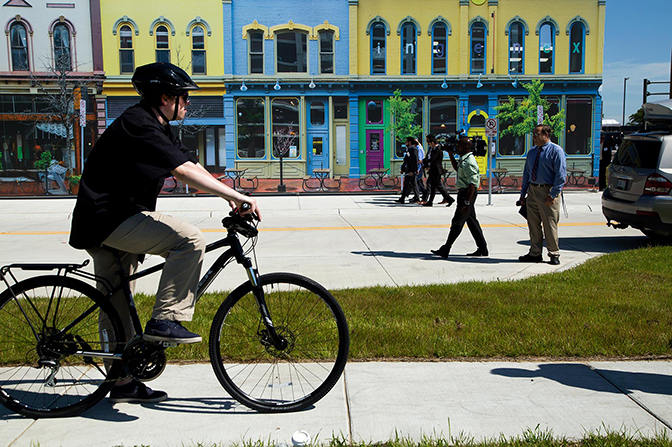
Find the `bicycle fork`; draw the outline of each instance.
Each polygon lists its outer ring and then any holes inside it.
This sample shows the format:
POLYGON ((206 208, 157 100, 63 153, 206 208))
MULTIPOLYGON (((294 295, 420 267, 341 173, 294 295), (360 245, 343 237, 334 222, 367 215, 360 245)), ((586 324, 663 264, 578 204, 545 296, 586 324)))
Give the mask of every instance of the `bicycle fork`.
POLYGON ((278 334, 272 320, 265 298, 263 289, 259 281, 259 274, 257 270, 253 268, 250 258, 245 258, 243 265, 246 271, 249 280, 252 286, 252 290, 256 301, 266 330, 266 334, 277 351, 283 351, 287 346, 287 340, 278 334))

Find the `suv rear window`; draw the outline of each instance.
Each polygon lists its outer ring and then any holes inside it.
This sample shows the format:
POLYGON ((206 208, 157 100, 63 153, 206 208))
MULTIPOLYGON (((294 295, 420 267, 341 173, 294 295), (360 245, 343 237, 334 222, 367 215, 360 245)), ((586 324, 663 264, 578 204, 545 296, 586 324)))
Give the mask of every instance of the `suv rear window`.
POLYGON ((635 168, 656 169, 660 153, 662 142, 655 140, 636 140, 626 139, 621 145, 614 158, 613 164, 623 166, 635 168))

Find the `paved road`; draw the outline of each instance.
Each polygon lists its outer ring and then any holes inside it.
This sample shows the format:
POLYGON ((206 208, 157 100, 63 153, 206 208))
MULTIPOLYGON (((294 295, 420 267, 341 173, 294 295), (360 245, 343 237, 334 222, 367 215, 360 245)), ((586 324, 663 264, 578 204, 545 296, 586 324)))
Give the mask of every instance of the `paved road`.
MULTIPOLYGON (((314 408, 297 414, 265 415, 251 412, 228 397, 216 380, 209 365, 171 365, 151 386, 168 391, 171 399, 156 405, 111 404, 106 400, 82 416, 63 420, 29 420, 0 409, 0 446, 106 446, 121 445, 182 446, 241 443, 245 441, 287 442, 295 430, 306 430, 320 443, 334 437, 357 441, 386 441, 400 434, 419 441, 422 436, 484 439, 503 435, 519 436, 527 429, 551 430, 555 435, 579 438, 588 431, 625 430, 647 436, 670 430, 672 419, 672 362, 508 362, 350 363, 338 385, 314 408)), ((514 195, 494 195, 492 206, 487 206, 487 196, 480 196, 477 211, 490 247, 490 258, 473 259, 462 256, 476 248, 466 229, 454 248, 455 257, 448 261, 428 255, 429 249, 438 247, 445 239, 453 209, 393 204, 394 196, 310 196, 260 197, 264 218, 256 256, 262 273, 278 270, 293 271, 307 275, 331 288, 485 280, 512 279, 569 268, 596 255, 643 246, 647 240, 634 230, 617 231, 606 227, 600 209, 598 193, 566 193, 568 215, 560 226, 561 266, 519 263, 516 258, 530 248, 525 225, 516 212, 514 195)), ((12 262, 78 262, 86 257, 66 244, 72 200, 67 199, 0 200, 0 265, 12 262)), ((219 225, 225 206, 215 198, 161 198, 159 208, 198 225, 211 241, 223 236, 219 225)), ((245 278, 233 265, 214 285, 214 289, 231 289, 245 278)), ((141 282, 138 289, 152 292, 157 280, 141 282)))

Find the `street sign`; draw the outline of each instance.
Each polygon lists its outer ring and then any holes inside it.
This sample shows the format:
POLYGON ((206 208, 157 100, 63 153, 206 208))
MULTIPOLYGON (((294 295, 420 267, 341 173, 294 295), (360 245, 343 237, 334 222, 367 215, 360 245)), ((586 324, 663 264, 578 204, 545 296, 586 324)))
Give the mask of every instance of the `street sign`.
POLYGON ((485 127, 485 135, 488 137, 497 137, 498 133, 498 122, 497 118, 489 118, 486 120, 485 127))
POLYGON ((80 127, 82 127, 82 128, 86 126, 86 101, 84 100, 80 100, 80 127))

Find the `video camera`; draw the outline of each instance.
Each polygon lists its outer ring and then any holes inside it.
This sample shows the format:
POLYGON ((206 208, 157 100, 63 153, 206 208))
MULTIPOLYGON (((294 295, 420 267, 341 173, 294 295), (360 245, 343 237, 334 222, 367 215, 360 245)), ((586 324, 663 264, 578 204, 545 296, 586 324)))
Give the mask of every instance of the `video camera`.
MULTIPOLYGON (((455 153, 456 151, 457 143, 460 138, 467 137, 466 133, 462 128, 459 132, 453 135, 448 134, 442 138, 441 143, 442 149, 450 153, 455 153)), ((472 153, 476 156, 485 156, 487 153, 487 145, 485 140, 477 135, 470 138, 472 145, 472 153)))

